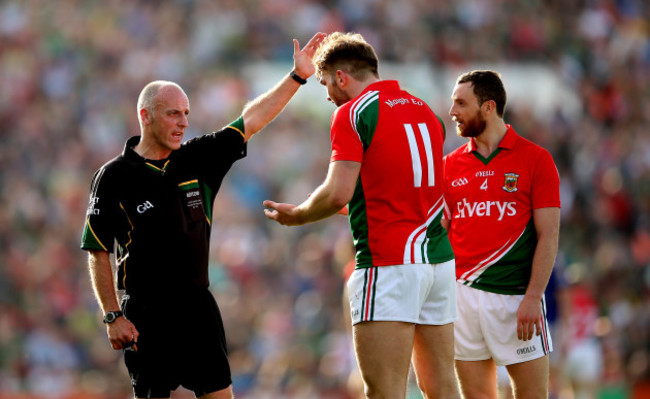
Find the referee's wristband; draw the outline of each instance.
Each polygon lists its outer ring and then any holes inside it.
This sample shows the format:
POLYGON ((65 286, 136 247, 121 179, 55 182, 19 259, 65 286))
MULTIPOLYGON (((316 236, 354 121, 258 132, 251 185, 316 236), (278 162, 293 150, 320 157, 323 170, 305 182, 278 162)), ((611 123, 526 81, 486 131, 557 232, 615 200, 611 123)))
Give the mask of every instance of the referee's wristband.
POLYGON ((302 85, 306 84, 308 82, 306 81, 308 80, 304 79, 296 74, 295 70, 293 70, 290 72, 290 76, 297 82, 302 85))

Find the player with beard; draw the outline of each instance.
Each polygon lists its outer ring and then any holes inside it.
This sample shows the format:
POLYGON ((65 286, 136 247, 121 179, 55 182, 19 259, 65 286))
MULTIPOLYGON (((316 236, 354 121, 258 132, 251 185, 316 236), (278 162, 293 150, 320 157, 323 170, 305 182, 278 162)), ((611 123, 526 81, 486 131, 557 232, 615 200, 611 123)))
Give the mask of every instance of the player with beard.
POLYGON ((459 76, 453 92, 450 114, 457 125, 457 135, 469 138, 467 143, 444 158, 445 195, 445 216, 441 223, 448 231, 456 259, 456 269, 459 319, 455 324, 455 355, 457 372, 464 397, 497 399, 496 374, 497 366, 506 366, 512 382, 515 398, 548 398, 549 354, 552 344, 546 321, 544 292, 552 270, 558 246, 560 205, 558 172, 548 151, 518 135, 503 119, 506 102, 506 92, 498 73, 491 71, 474 71, 459 76))

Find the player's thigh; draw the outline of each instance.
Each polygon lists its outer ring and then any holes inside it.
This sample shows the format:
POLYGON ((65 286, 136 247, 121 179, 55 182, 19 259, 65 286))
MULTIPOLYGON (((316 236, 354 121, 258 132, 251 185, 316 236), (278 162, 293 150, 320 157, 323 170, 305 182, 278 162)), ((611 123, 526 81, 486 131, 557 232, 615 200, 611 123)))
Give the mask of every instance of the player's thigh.
POLYGON ((548 396, 549 370, 549 356, 544 356, 533 360, 506 366, 511 377, 515 397, 519 399, 531 399, 542 398, 546 399, 548 396))
POLYGON ((422 390, 431 394, 437 393, 446 395, 450 397, 457 394, 457 384, 454 369, 454 328, 452 323, 444 325, 417 325, 415 329, 415 334, 412 360, 415 371, 418 384, 422 390))
POLYGON ((497 388, 496 383, 497 373, 497 369, 496 365, 492 359, 471 361, 456 360, 456 371, 458 376, 462 394, 464 398, 481 399, 497 399, 497 388))
POLYGON ((452 323, 440 326, 432 325, 416 325, 415 332, 413 354, 413 363, 418 376, 453 374, 454 362, 454 328, 452 323))
POLYGON ((386 385, 394 384, 406 386, 414 337, 415 326, 410 323, 386 321, 360 322, 353 326, 354 345, 358 363, 365 385, 371 384, 386 385))

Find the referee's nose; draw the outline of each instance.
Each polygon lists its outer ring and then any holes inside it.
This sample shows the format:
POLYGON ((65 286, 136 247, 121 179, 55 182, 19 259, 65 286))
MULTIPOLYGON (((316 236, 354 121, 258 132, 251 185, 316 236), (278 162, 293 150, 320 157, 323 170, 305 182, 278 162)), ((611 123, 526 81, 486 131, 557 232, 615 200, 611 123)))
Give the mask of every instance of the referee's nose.
POLYGON ((188 127, 189 123, 189 119, 187 114, 182 114, 182 116, 179 121, 179 127, 183 127, 184 128, 188 127))

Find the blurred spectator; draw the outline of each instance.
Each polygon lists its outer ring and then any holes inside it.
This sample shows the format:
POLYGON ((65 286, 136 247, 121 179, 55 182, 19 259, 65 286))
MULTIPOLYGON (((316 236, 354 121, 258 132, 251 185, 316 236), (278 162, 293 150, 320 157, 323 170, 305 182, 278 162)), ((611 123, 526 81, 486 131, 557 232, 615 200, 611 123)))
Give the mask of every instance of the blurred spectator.
MULTIPOLYGON (((152 79, 171 79, 185 87, 194 108, 188 136, 220 128, 206 123, 231 121, 245 100, 268 88, 255 86, 260 73, 274 74, 273 64, 289 65, 292 51, 286 38, 308 39, 316 31, 359 31, 377 49, 380 59, 400 67, 423 66, 434 87, 454 84, 442 81, 444 70, 475 65, 543 66, 554 71, 581 102, 576 112, 568 113, 570 99, 509 110, 506 118, 552 152, 561 174, 563 208, 559 248, 568 264, 581 263, 598 310, 595 332, 603 354, 603 368, 598 389, 602 397, 642 397, 650 380, 650 51, 650 5, 645 0, 532 1, 494 0, 413 0, 405 2, 382 0, 229 0, 117 1, 62 0, 54 2, 3 0, 0 9, 0 398, 23 392, 50 397, 128 398, 131 389, 122 385, 126 371, 106 342, 85 270, 85 255, 78 247, 91 173, 120 150, 126 137, 137 132, 135 102, 139 88, 152 79), (535 110, 543 107, 552 110, 541 117, 535 110)), ((247 162, 235 167, 223 187, 213 213, 220 226, 213 234, 211 280, 229 330, 235 392, 242 398, 346 398, 345 330, 340 313, 342 283, 336 259, 337 247, 351 238, 343 218, 296 229, 281 228, 264 220, 260 201, 267 198, 298 202, 323 180, 330 114, 323 89, 312 81, 307 85, 323 102, 300 101, 267 128, 276 131, 256 137, 247 162)), ((424 94, 427 86, 413 88, 447 122, 448 146, 459 144, 447 115, 449 89, 424 94)), ((549 87, 537 87, 534 75, 528 85, 516 88, 532 98, 549 87)))

